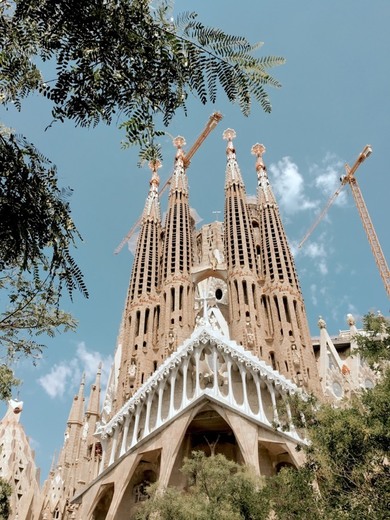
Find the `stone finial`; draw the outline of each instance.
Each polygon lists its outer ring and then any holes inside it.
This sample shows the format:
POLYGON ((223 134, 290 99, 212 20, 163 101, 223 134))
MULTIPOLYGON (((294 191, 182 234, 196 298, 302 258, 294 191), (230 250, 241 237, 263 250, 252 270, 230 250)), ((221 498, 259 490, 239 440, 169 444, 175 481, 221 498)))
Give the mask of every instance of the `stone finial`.
POLYGON ((180 167, 184 167, 184 152, 183 148, 186 144, 185 138, 181 136, 177 136, 177 137, 173 139, 173 144, 177 149, 177 151, 175 157, 175 161, 176 165, 180 167))
POLYGON ((177 137, 173 139, 173 144, 177 149, 176 158, 181 157, 184 155, 183 146, 187 145, 186 144, 185 138, 181 136, 177 136, 177 137))
POLYGON ((152 172, 152 177, 150 181, 150 184, 153 189, 157 190, 158 187, 160 183, 160 179, 158 175, 157 171, 162 165, 162 164, 158 159, 154 159, 149 162, 149 167, 152 172))
POLYGON ((352 314, 348 313, 350 314, 347 314, 347 324, 350 326, 354 326, 356 323, 355 319, 352 314))
POLYGON ((326 329, 326 323, 324 319, 323 320, 322 316, 319 316, 318 325, 319 328, 322 329, 326 329))
POLYGON ((234 151, 233 140, 236 136, 236 132, 232 129, 228 128, 223 133, 223 139, 228 141, 227 150, 227 152, 231 152, 234 151))
POLYGON ((256 157, 262 158, 262 156, 266 151, 266 149, 264 145, 259 143, 256 143, 256 144, 252 146, 251 151, 252 154, 258 156, 256 157))
POLYGON ((266 168, 262 157, 266 150, 265 146, 262 144, 257 143, 251 147, 251 153, 257 157, 256 166, 256 170, 259 177, 260 173, 266 171, 266 168))
POLYGON ((9 406, 12 410, 15 415, 19 414, 23 409, 23 401, 16 400, 10 399, 8 402, 9 406))

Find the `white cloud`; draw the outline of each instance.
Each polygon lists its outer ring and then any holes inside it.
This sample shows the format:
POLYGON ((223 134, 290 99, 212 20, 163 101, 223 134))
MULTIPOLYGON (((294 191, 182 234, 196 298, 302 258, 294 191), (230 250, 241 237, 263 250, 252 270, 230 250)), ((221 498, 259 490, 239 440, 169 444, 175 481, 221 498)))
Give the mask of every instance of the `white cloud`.
POLYGON ((305 245, 304 249, 302 251, 303 255, 313 259, 326 257, 326 255, 325 248, 323 243, 318 241, 314 242, 312 241, 305 245))
POLYGON ((326 263, 324 259, 322 259, 318 264, 318 268, 320 272, 322 275, 326 275, 328 272, 327 264, 326 263))
POLYGON ((318 302, 317 295, 317 285, 315 284, 311 284, 310 289, 311 296, 311 300, 314 306, 317 306, 318 302))
POLYGON ((51 398, 62 397, 67 392, 73 392, 80 384, 82 373, 85 373, 86 381, 87 386, 95 379, 99 363, 102 363, 102 373, 101 382, 102 390, 107 385, 108 375, 112 362, 112 357, 110 356, 103 358, 99 352, 88 349, 84 342, 80 342, 77 346, 75 357, 69 361, 62 361, 51 368, 50 372, 38 379, 38 382, 51 398))
POLYGON ((308 258, 311 262, 311 269, 317 269, 322 276, 328 275, 328 263, 329 253, 332 253, 332 250, 327 243, 326 233, 322 233, 317 241, 310 241, 306 242, 302 248, 298 250, 300 256, 308 258))
MULTIPOLYGON (((320 165, 315 164, 311 166, 310 171, 315 177, 314 185, 327 197, 331 197, 340 186, 340 177, 344 176, 343 164, 339 159, 332 154, 328 153, 323 160, 320 165)), ((346 191, 342 190, 333 203, 340 206, 346 205, 347 197, 346 191)))
POLYGON ((274 178, 272 184, 276 197, 281 208, 288 214, 293 214, 305 210, 317 207, 317 201, 311 200, 305 193, 303 177, 299 171, 297 165, 288 157, 284 157, 276 164, 271 164, 269 169, 274 178))
POLYGON ((83 372, 85 373, 87 382, 95 378, 98 366, 102 359, 100 354, 96 351, 88 351, 84 342, 80 342, 77 347, 77 352, 76 354, 83 368, 83 372))
POLYGON ((62 398, 69 379, 72 375, 72 368, 68 365, 64 363, 54 365, 49 373, 42 377, 38 379, 39 383, 50 397, 54 398, 58 396, 62 398))

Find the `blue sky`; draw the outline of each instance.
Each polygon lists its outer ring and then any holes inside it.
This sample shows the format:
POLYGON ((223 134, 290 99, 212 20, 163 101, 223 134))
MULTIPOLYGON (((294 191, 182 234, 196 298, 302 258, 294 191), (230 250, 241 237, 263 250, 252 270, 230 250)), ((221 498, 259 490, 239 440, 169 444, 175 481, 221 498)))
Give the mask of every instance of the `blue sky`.
MULTIPOLYGON (((182 134, 190 147, 213 111, 220 110, 225 117, 193 158, 189 173, 191 203, 205 223, 215 219, 214 211, 223 211, 224 195, 225 145, 221 134, 227 127, 235 128, 237 155, 248 193, 254 195, 256 188, 255 160, 250 151, 252 145, 261 141, 267 148, 264 158, 279 203, 285 226, 295 256, 312 335, 317 335, 317 315, 325 317, 330 334, 346 328, 345 317, 350 311, 358 318, 369 310, 389 312, 389 303, 348 186, 302 250, 295 247, 337 186, 345 161, 352 165, 365 144, 372 144, 373 154, 357 171, 357 177, 385 256, 390 259, 388 142, 390 134, 390 75, 389 66, 390 38, 390 3, 386 0, 327 0, 272 0, 266 1, 234 0, 177 0, 175 11, 196 10, 204 23, 264 43, 260 55, 283 55, 288 63, 271 71, 284 87, 269 90, 274 111, 269 116, 256 106, 247 119, 221 95, 216 105, 201 106, 190 100, 188 118, 180 113, 168 130, 173 136, 182 134)), ((46 477, 54 452, 61 447, 70 403, 79 383, 82 371, 87 370, 87 388, 101 359, 107 372, 114 351, 133 258, 126 246, 118 256, 112 253, 142 211, 148 188, 149 170, 137 168, 137 150, 122 150, 120 144, 123 135, 113 126, 94 129, 76 129, 69 123, 55 125, 48 131, 43 131, 50 122, 50 105, 38 96, 33 96, 24 103, 21 114, 13 110, 1 111, 1 121, 25 135, 58 166, 60 184, 74 188, 71 204, 74 219, 84 239, 75 255, 84 273, 90 294, 89 301, 76 294, 74 303, 63 302, 79 321, 78 331, 47 341, 48 347, 37 367, 27 360, 19 363, 15 372, 24 382, 19 395, 26 405, 21 420, 36 452, 37 463, 46 477)), ((171 172, 175 152, 167 137, 163 142, 165 161, 159 175, 165 180, 171 172)))

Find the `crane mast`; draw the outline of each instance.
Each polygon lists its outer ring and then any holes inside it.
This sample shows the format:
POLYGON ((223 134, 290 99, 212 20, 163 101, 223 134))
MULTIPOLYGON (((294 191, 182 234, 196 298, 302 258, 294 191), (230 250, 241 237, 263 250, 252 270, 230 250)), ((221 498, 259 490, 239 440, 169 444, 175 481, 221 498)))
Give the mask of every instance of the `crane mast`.
POLYGON ((345 165, 346 175, 341 178, 341 184, 334 194, 330 198, 324 208, 299 244, 300 249, 304 243, 315 229, 345 185, 349 184, 367 237, 376 263, 386 291, 390 298, 390 272, 369 214, 360 189, 355 177, 355 172, 364 160, 372 153, 372 149, 370 145, 366 145, 351 168, 348 164, 345 165))
MULTIPOLYGON (((214 112, 210 117, 205 127, 184 157, 184 167, 187 168, 189 167, 191 159, 207 137, 211 132, 223 118, 222 114, 219 112, 214 112)), ((134 224, 130 230, 115 250, 113 254, 118 254, 122 249, 125 243, 129 241, 141 223, 142 215, 141 215, 134 224)), ((172 176, 170 176, 165 182, 160 190, 160 196, 164 193, 170 183, 172 176)))
POLYGON ((382 279, 388 296, 390 297, 390 272, 384 255, 371 220, 359 186, 355 178, 351 178, 349 182, 354 199, 365 231, 373 254, 382 279))

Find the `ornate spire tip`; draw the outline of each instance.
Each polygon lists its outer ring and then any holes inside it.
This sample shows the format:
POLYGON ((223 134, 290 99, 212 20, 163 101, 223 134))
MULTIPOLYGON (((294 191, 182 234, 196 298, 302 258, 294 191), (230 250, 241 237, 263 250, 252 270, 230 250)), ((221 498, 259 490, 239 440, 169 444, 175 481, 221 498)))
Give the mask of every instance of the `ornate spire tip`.
POLYGON ((326 323, 324 319, 323 320, 322 316, 319 316, 318 325, 319 328, 322 329, 326 329, 326 323))
POLYGON ((175 147, 179 149, 186 145, 186 143, 185 138, 181 136, 177 136, 177 137, 173 139, 173 144, 175 147))
POLYGON ((232 153, 236 152, 235 151, 233 144, 233 140, 236 136, 236 132, 232 129, 228 128, 223 133, 223 139, 228 141, 226 152, 227 154, 232 153))
POLYGON ((252 146, 251 151, 252 154, 261 157, 266 151, 265 145, 257 143, 256 144, 252 146))
POLYGON ((186 145, 186 143, 185 138, 181 136, 177 136, 177 137, 173 139, 173 145, 177 148, 176 159, 185 157, 184 156, 184 152, 182 148, 186 145))
POLYGON ((257 157, 256 166, 256 171, 259 173, 266 170, 263 160, 262 155, 265 153, 266 149, 264 145, 262 144, 257 143, 251 147, 251 153, 257 157))
POLYGON ((149 167, 152 172, 152 177, 150 181, 150 185, 153 186, 158 187, 160 182, 160 180, 157 171, 162 165, 161 161, 158 160, 158 159, 154 159, 149 162, 149 167))
POLYGON ((227 128, 223 133, 223 139, 228 141, 231 142, 236 137, 236 133, 233 129, 227 128))

